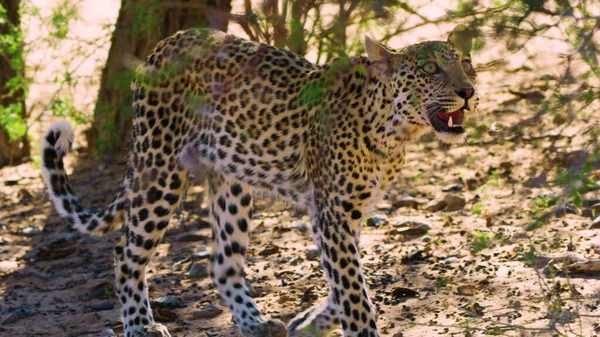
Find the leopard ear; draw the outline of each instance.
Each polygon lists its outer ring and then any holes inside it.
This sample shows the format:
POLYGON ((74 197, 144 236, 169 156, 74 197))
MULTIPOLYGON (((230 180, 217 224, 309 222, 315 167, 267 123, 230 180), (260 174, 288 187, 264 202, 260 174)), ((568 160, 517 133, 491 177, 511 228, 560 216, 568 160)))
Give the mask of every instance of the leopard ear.
POLYGON ((449 35, 447 41, 450 43, 459 51, 464 55, 469 55, 471 51, 473 42, 473 34, 467 26, 463 24, 458 24, 449 35))
POLYGON ((379 42, 374 40, 367 36, 365 36, 365 47, 367 54, 369 58, 372 62, 381 63, 387 63, 390 59, 391 54, 389 50, 385 46, 379 42))

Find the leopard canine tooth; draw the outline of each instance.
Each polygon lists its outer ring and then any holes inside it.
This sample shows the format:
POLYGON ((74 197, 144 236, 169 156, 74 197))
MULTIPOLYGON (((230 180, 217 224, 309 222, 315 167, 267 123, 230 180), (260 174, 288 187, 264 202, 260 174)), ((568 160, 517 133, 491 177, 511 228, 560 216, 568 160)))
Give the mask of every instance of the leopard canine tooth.
POLYGON ((454 126, 453 123, 453 119, 451 115, 448 120, 448 126, 452 128, 454 126))

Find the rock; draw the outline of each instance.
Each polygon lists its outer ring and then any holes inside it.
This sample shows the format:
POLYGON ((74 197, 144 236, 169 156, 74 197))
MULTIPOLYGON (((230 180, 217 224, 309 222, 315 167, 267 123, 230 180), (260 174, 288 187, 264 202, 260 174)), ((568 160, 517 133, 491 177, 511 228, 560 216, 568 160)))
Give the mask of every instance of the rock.
POLYGON ((448 211, 454 211, 463 209, 466 203, 464 197, 457 195, 452 194, 448 194, 444 196, 444 201, 446 205, 445 210, 448 211))
POLYGON ((458 192, 463 190, 464 186, 462 183, 452 183, 454 184, 450 184, 443 187, 442 190, 444 192, 458 192))
POLYGON ((264 257, 272 255, 279 253, 281 249, 279 246, 272 244, 268 244, 265 248, 265 249, 258 253, 259 255, 264 257))
POLYGON ((17 309, 15 309, 7 316, 0 322, 0 326, 3 325, 7 325, 12 324, 24 318, 36 315, 39 313, 37 310, 17 309))
POLYGON ((397 208, 407 207, 417 209, 422 202, 410 196, 407 196, 400 199, 394 201, 393 204, 394 207, 397 208))
POLYGON ((390 210, 392 209, 392 205, 390 203, 383 201, 376 204, 376 208, 379 210, 384 210, 382 211, 390 210))
POLYGON ((428 235, 424 236, 423 235, 422 240, 423 242, 428 243, 432 241, 432 237, 428 235))
POLYGON ((302 220, 296 220, 298 221, 293 221, 291 225, 292 227, 293 228, 302 233, 304 233, 308 230, 309 226, 307 222, 302 220))
POLYGON ((401 300, 411 298, 416 298, 420 297, 420 295, 417 291, 407 288, 401 287, 397 287, 392 290, 391 296, 393 300, 401 300))
POLYGON ((31 226, 33 227, 28 227, 22 230, 20 234, 23 236, 30 237, 43 233, 43 231, 36 227, 35 227, 31 226))
POLYGON ((198 311, 194 312, 194 318, 203 319, 208 319, 213 318, 223 313, 223 309, 220 305, 216 304, 212 304, 198 311))
MULTIPOLYGON (((172 322, 176 321, 177 317, 177 314, 170 308, 166 308, 156 307, 151 309, 153 309, 153 311, 155 320, 159 321, 160 322, 172 322)), ((150 336, 154 337, 165 336, 162 334, 156 335, 150 334, 147 336, 151 337, 150 336)), ((173 332, 172 328, 171 331, 173 332)))
POLYGON ((16 323, 18 319, 14 313, 10 313, 9 315, 0 322, 0 326, 8 325, 16 323))
POLYGON ((73 245, 81 236, 77 233, 62 233, 49 240, 36 250, 32 252, 35 259, 40 260, 51 260, 63 258, 77 252, 79 248, 73 245))
POLYGON ((5 186, 14 186, 18 184, 21 179, 22 178, 9 178, 5 180, 5 186))
POLYGON ((183 295, 183 296, 182 300, 185 302, 196 302, 202 299, 202 295, 194 293, 190 293, 183 295))
POLYGON ((180 308, 184 307, 184 304, 180 302, 176 297, 170 296, 166 295, 168 296, 162 296, 151 302, 151 306, 158 308, 169 308, 171 309, 176 308, 180 308))
POLYGON ((23 188, 19 190, 17 194, 17 198, 19 201, 20 202, 25 202, 31 200, 33 197, 31 193, 26 189, 23 188))
POLYGON ((381 214, 374 214, 366 218, 366 225, 369 227, 379 227, 384 224, 387 223, 388 219, 389 218, 385 215, 381 214))
POLYGON ((436 212, 441 210, 445 208, 446 207, 446 203, 444 199, 442 198, 436 198, 432 200, 425 206, 426 210, 430 211, 431 212, 436 212))
POLYGON ((568 214, 578 214, 578 211, 576 207, 570 204, 567 204, 563 206, 557 206, 554 211, 555 216, 558 217, 563 217, 567 215, 568 214))
POLYGON ((406 257, 402 258, 402 264, 410 264, 415 263, 422 262, 426 260, 426 258, 423 254, 423 250, 417 250, 408 254, 406 257))
POLYGON ((410 235, 424 235, 432 228, 430 224, 423 222, 408 221, 404 221, 393 225, 396 227, 395 234, 410 235))
POLYGON ((454 256, 450 257, 449 257, 443 260, 443 263, 446 264, 453 264, 458 262, 458 258, 454 256))
POLYGON ((320 256, 320 252, 319 248, 315 245, 310 245, 312 246, 307 247, 306 254, 308 260, 315 260, 319 258, 320 256))
POLYGON ((205 245, 200 245, 192 255, 192 256, 194 259, 195 260, 201 260, 210 258, 211 254, 211 253, 207 248, 205 245))
POLYGON ((84 308, 88 309, 95 312, 100 311, 112 310, 114 308, 114 304, 116 304, 112 301, 105 301, 103 302, 96 302, 89 304, 85 305, 84 308))
POLYGON ((191 279, 195 280, 204 278, 210 275, 209 268, 207 264, 205 263, 194 263, 191 267, 190 269, 185 275, 191 279))
POLYGON ((600 216, 599 216, 595 218, 592 223, 590 229, 600 229, 600 216))
POLYGON ((471 178, 466 181, 467 187, 469 191, 473 191, 477 189, 479 186, 480 185, 479 180, 472 178, 471 178))

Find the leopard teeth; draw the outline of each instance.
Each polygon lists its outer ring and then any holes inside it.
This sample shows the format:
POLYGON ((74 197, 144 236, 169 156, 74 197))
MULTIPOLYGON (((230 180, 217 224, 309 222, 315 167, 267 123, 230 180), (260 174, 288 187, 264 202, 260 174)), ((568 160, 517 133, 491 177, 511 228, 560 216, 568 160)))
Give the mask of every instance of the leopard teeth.
POLYGON ((452 117, 450 115, 448 122, 448 126, 451 128, 454 126, 452 117))

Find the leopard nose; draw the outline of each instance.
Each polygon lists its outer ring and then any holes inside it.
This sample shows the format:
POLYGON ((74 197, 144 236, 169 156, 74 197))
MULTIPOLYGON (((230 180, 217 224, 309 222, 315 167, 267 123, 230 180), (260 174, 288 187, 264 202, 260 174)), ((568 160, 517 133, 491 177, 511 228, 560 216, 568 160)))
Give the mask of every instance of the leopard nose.
POLYGON ((471 99, 469 98, 473 97, 475 91, 474 88, 470 87, 471 88, 462 88, 455 90, 456 94, 462 98, 466 100, 471 99))

